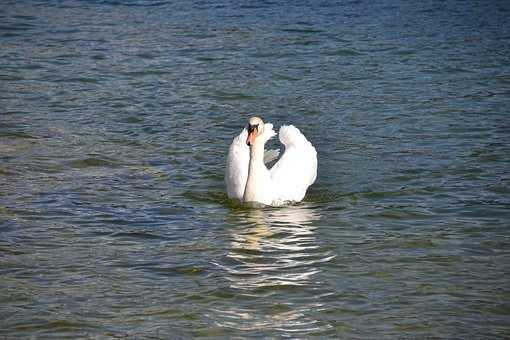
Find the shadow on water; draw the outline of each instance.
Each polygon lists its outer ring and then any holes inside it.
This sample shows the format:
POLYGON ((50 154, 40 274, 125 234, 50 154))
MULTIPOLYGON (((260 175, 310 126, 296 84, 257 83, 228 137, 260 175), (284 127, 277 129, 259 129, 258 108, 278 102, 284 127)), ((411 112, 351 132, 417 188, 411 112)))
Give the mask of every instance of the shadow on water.
POLYGON ((254 203, 246 204, 234 199, 229 199, 224 191, 209 191, 205 192, 195 191, 188 191, 184 192, 183 196, 188 199, 198 202, 209 203, 215 203, 236 210, 246 210, 259 209, 278 210, 283 208, 298 207, 305 205, 310 209, 314 206, 332 203, 336 203, 340 201, 346 201, 351 202, 356 200, 360 193, 358 192, 336 192, 324 189, 316 189, 312 188, 306 195, 303 202, 298 204, 290 203, 289 204, 274 208, 268 207, 254 203))

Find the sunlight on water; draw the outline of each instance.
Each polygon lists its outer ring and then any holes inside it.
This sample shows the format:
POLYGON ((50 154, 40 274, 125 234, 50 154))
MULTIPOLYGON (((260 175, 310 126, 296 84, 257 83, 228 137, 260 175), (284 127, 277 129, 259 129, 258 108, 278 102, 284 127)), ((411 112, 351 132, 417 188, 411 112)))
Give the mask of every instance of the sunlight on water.
POLYGON ((320 282, 316 282, 314 276, 321 271, 320 265, 334 259, 335 255, 319 246, 315 234, 316 227, 311 223, 320 219, 320 214, 308 204, 280 208, 252 209, 232 212, 229 218, 232 224, 242 227, 229 229, 231 241, 229 250, 223 263, 215 264, 227 273, 226 278, 229 282, 229 287, 235 289, 237 293, 252 300, 273 296, 273 303, 266 302, 256 308, 251 307, 220 309, 214 309, 214 318, 218 325, 243 330, 273 329, 281 331, 300 332, 307 331, 311 332, 327 330, 331 327, 310 316, 309 310, 319 310, 324 306, 312 296, 306 297, 303 301, 290 303, 285 301, 279 301, 278 294, 294 287, 303 287, 310 291, 315 291, 317 295, 324 295, 320 282))
POLYGON ((319 271, 315 264, 328 261, 336 256, 320 252, 320 248, 317 244, 314 232, 315 227, 310 225, 311 222, 320 218, 317 212, 304 206, 294 206, 278 209, 266 209, 248 210, 239 215, 234 215, 239 224, 247 227, 239 229, 231 228, 231 250, 227 255, 234 265, 222 266, 230 275, 226 277, 232 282, 232 287, 242 289, 253 289, 276 286, 296 286, 309 284, 311 277, 319 271))

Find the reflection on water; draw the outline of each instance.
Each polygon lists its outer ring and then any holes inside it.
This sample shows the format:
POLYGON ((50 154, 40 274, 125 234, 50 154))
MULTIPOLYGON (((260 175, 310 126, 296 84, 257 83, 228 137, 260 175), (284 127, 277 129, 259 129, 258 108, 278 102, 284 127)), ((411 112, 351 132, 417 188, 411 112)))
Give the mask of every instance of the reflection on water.
POLYGON ((309 310, 320 310, 323 305, 320 298, 328 295, 326 287, 322 287, 321 282, 314 279, 315 274, 319 273, 321 264, 331 260, 336 256, 321 247, 315 234, 316 227, 313 222, 320 219, 319 212, 307 204, 274 209, 254 209, 231 212, 232 225, 240 225, 230 229, 231 243, 225 261, 218 265, 224 270, 230 287, 247 300, 242 307, 215 308, 215 317, 220 326, 249 330, 269 328, 290 331, 317 331, 329 329, 329 325, 322 323, 309 315, 309 310), (261 306, 253 299, 269 296, 272 303, 265 302, 266 306, 261 306), (289 303, 288 294, 295 295, 296 299, 293 303, 289 303))
POLYGON ((227 279, 231 281, 231 288, 252 289, 287 285, 292 286, 299 286, 308 284, 312 276, 319 271, 316 265, 322 262, 328 261, 335 256, 322 252, 317 244, 313 226, 311 222, 320 218, 317 212, 310 208, 304 207, 288 207, 281 209, 256 209, 243 212, 238 218, 244 221, 245 228, 240 229, 232 228, 231 233, 232 238, 231 247, 228 257, 233 260, 231 265, 224 267, 228 273, 227 279))

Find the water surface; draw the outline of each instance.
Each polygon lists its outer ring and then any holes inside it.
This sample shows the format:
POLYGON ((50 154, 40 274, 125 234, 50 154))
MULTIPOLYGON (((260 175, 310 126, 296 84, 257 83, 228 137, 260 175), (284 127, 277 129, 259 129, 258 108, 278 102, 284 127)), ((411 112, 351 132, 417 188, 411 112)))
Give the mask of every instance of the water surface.
POLYGON ((191 337, 392 339, 399 338, 507 338, 510 334, 510 172, 510 31, 508 2, 420 1, 390 1, 377 4, 366 1, 244 1, 95 1, 3 1, 0 8, 0 335, 5 338, 187 338, 191 337), (222 179, 228 145, 252 114, 278 125, 295 123, 318 149, 319 172, 303 203, 283 208, 249 209, 227 199, 222 179))

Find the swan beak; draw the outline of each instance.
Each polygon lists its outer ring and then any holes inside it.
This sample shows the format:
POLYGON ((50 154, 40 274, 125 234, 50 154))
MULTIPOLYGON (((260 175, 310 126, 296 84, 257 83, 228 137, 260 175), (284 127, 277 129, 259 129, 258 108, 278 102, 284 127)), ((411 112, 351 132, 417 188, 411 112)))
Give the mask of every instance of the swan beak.
POLYGON ((249 146, 251 146, 254 142, 257 132, 256 129, 250 129, 247 137, 246 144, 249 146))

